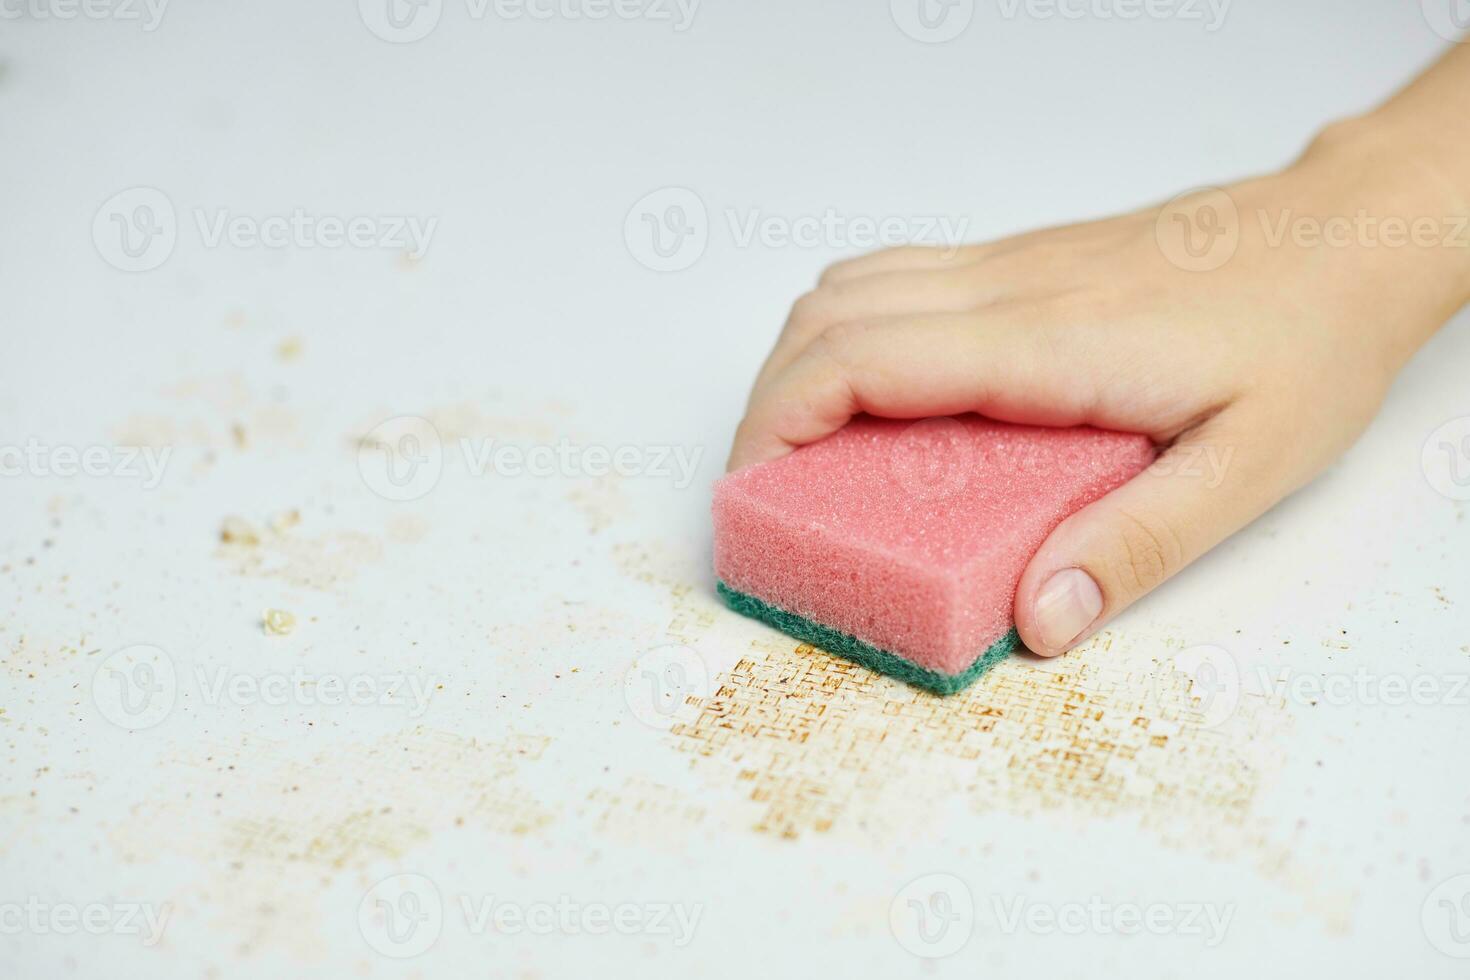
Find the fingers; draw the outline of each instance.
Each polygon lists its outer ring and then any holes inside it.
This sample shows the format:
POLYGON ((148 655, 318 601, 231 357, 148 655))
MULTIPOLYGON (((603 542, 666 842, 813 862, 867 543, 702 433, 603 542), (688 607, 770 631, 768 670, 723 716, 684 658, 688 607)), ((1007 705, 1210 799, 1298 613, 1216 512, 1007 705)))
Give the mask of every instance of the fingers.
POLYGON ((738 430, 728 466, 731 470, 775 457, 834 432, 860 411, 895 418, 914 418, 977 411, 997 419, 1047 425, 1074 425, 1086 420, 1095 395, 1087 372, 1069 369, 1073 360, 1089 356, 1077 343, 1059 352, 1049 330, 1032 322, 1020 305, 988 312, 979 325, 975 314, 937 314, 838 324, 816 337, 758 392, 738 430))
POLYGON ((752 397, 814 339, 827 329, 839 323, 910 315, 965 312, 1001 296, 1001 284, 973 275, 926 271, 879 272, 826 285, 798 299, 776 344, 762 368, 752 389, 752 397))
POLYGON ((969 245, 965 246, 907 246, 887 249, 837 262, 827 268, 821 276, 821 285, 831 285, 870 275, 895 272, 940 271, 959 268, 974 262, 992 245, 969 245))
POLYGON ((1282 453, 1263 444, 1261 433, 1270 431, 1270 423, 1246 425, 1227 410, 1178 441, 1142 474, 1060 523, 1032 558, 1018 585, 1014 614, 1022 640, 1032 651, 1049 657, 1066 651, 1209 549, 1275 504, 1300 482, 1295 467, 1281 467, 1282 453))
MULTIPOLYGON (((1066 226, 1037 229, 1020 234, 987 242, 962 246, 906 246, 886 249, 834 263, 822 273, 820 286, 832 285, 871 275, 894 272, 932 272, 961 269, 981 261, 1019 252, 1032 245, 1043 242, 1082 245, 1095 241, 1097 231, 1115 223, 1115 219, 1101 219, 1066 226)), ((1094 243, 1100 249, 1112 248, 1128 239, 1126 226, 1116 240, 1106 239, 1094 243)))

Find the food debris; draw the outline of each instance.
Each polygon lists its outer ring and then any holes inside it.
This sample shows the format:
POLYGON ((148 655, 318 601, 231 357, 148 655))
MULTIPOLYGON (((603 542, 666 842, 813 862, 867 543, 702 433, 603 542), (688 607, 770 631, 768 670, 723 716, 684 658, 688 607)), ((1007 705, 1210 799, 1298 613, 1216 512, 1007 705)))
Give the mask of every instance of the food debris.
POLYGON ((251 546, 258 545, 260 541, 260 535, 256 528, 249 522, 237 516, 228 516, 222 522, 220 532, 220 538, 222 542, 251 546))
POLYGON ((287 511, 279 512, 271 518, 269 523, 272 530, 278 533, 282 533, 292 527, 299 525, 301 521, 301 515, 298 509, 293 508, 287 511))
POLYGON ((299 337, 291 336, 281 341, 276 348, 276 352, 278 359, 284 362, 289 362, 299 357, 302 351, 302 342, 299 337))
POLYGON ((262 614, 262 624, 266 634, 282 636, 287 635, 293 631, 296 625, 296 617, 288 611, 276 609, 267 609, 262 614))

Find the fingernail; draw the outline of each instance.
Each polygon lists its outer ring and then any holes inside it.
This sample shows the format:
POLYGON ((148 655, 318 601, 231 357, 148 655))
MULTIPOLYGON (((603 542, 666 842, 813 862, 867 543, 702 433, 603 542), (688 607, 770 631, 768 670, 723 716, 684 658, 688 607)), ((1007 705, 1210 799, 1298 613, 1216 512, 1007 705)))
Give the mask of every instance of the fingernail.
POLYGON ((1068 568, 1054 573, 1041 589, 1035 601, 1034 614, 1041 640, 1049 653, 1061 652, 1070 646, 1096 618, 1103 608, 1103 600, 1099 587, 1087 573, 1077 568, 1068 568))

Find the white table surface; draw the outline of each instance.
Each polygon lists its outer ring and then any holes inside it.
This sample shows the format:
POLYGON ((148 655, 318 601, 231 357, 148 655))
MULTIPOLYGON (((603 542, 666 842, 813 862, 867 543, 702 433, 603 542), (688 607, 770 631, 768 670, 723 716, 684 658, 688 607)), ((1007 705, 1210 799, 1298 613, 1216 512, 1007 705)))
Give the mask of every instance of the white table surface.
POLYGON ((982 0, 962 34, 939 45, 905 36, 886 3, 705 3, 686 30, 653 17, 528 16, 446 0, 428 36, 406 44, 376 38, 352 3, 173 1, 154 25, 141 5, 62 20, 55 0, 0 21, 1 443, 40 453, 0 484, 0 975, 8 977, 912 976, 1464 976, 1470 951, 1470 693, 1470 523, 1420 449, 1442 422, 1470 415, 1470 336, 1462 316, 1409 366, 1371 430, 1334 469, 1137 606, 1087 649, 1055 663, 1016 657, 963 697, 937 701, 805 649, 718 606, 708 568, 708 500, 749 380, 789 303, 827 262, 860 249, 835 232, 816 245, 741 243, 750 217, 949 218, 976 239, 1112 211, 1286 162, 1323 121, 1368 107, 1443 48, 1415 3, 1238 0, 1215 30, 1189 19, 1062 18, 982 0), (251 222, 297 209, 316 218, 438 218, 428 249, 210 243, 207 227, 223 213, 251 222), (364 434, 395 415, 431 419, 444 447, 438 483, 414 500, 385 500, 364 434), (651 271, 634 203, 660 188, 685 188, 706 210, 707 246, 688 269, 651 271), (461 447, 636 447, 641 476, 478 472, 461 447), (163 193, 177 240, 155 269, 120 272, 106 201, 138 186, 163 193), (107 474, 65 476, 61 447, 102 452, 107 474), (659 472, 659 446, 701 455, 688 481, 659 472), (157 484, 121 454, 126 445, 169 453, 157 484), (232 515, 263 529, 259 545, 221 544, 220 527, 232 515), (154 701, 117 700, 152 655, 154 701), (265 608, 295 614, 288 636, 262 630, 265 608), (1219 680, 1226 701, 1195 701, 1190 681, 1219 680))

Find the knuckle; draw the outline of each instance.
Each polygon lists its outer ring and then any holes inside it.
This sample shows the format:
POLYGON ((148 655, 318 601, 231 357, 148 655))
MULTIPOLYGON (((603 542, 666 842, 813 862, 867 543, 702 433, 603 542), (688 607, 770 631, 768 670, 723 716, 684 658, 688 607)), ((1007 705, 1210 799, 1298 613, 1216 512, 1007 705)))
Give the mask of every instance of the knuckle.
POLYGON ((798 335, 817 334, 835 318, 837 293, 834 288, 824 287, 801 295, 793 304, 788 321, 788 329, 798 335))
POLYGON ((1120 515, 1119 548, 1114 564, 1114 576, 1129 594, 1136 597, 1152 590, 1164 581, 1182 565, 1184 550, 1181 538, 1176 531, 1165 523, 1156 519, 1144 519, 1125 512, 1120 515))
POLYGON ((805 324, 815 320, 824 304, 824 298, 819 290, 805 293, 798 297, 794 302, 791 309, 790 320, 793 326, 805 324))
POLYGON ((814 352, 841 365, 849 364, 855 352, 859 347, 863 337, 868 331, 870 325, 857 321, 846 321, 828 326, 813 341, 814 352))
POLYGON ((737 451, 743 447, 756 443, 763 430, 754 411, 743 418, 736 428, 732 442, 732 453, 737 451))
POLYGON ((845 260, 830 265, 823 269, 818 278, 818 288, 832 286, 846 278, 852 262, 845 260))

